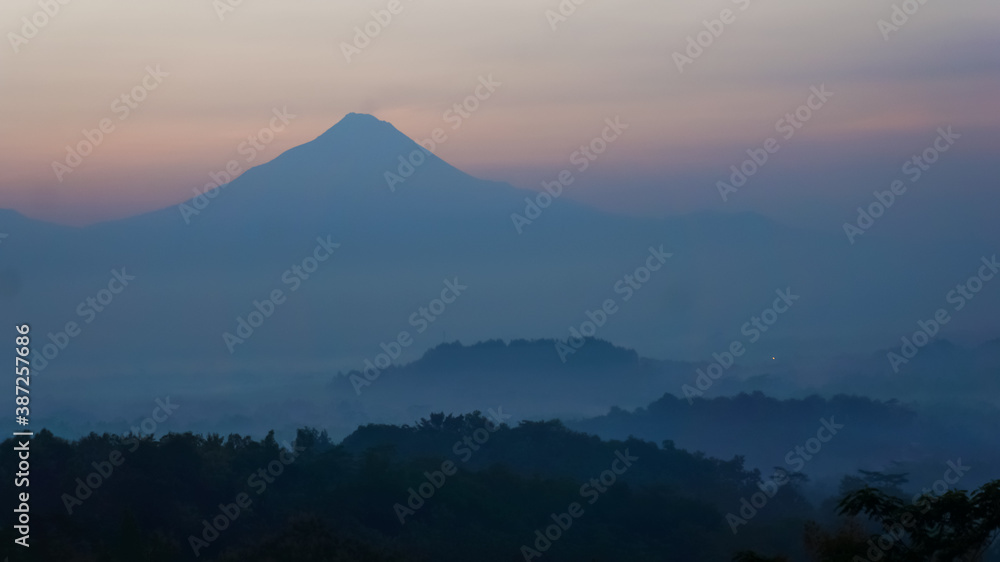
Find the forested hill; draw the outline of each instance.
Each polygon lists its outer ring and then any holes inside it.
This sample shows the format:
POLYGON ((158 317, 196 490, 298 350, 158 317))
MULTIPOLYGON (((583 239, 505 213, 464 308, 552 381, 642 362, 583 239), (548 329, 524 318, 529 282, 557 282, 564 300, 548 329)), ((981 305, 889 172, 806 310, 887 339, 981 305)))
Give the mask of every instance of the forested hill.
MULTIPOLYGON (((759 491, 760 474, 743 469, 741 459, 722 461, 639 440, 607 441, 567 430, 560 422, 523 423, 515 427, 499 424, 505 414, 497 411, 463 416, 436 415, 413 426, 365 426, 337 445, 315 430, 300 430, 294 443, 278 444, 271 435, 259 441, 239 436, 172 434, 156 439, 93 434, 72 443, 42 430, 31 442, 31 537, 33 560, 90 561, 258 560, 335 561, 522 561, 534 549, 547 560, 721 561, 747 546, 769 551, 798 552, 801 523, 813 513, 792 484, 781 488, 734 536, 725 514, 741 509, 741 500, 759 491), (538 538, 547 531, 558 539, 538 538)), ((0 460, 0 475, 13 498, 14 458, 9 454, 0 460)), ((15 535, 11 513, 3 522, 3 540, 10 545, 15 535)))
POLYGON ((872 399, 858 396, 840 395, 828 398, 813 396, 801 399, 778 399, 755 392, 727 397, 686 399, 669 393, 645 407, 628 411, 614 407, 607 415, 566 423, 571 428, 610 439, 632 436, 653 441, 672 440, 681 448, 723 458, 738 454, 745 455, 748 467, 769 467, 785 464, 788 453, 816 434, 825 419, 844 426, 802 470, 811 476, 835 480, 858 469, 908 472, 915 483, 936 481, 948 462, 960 458, 982 469, 969 474, 968 485, 979 485, 1000 473, 1000 452, 995 445, 995 429, 1000 423, 1000 410, 988 405, 958 407, 872 399))

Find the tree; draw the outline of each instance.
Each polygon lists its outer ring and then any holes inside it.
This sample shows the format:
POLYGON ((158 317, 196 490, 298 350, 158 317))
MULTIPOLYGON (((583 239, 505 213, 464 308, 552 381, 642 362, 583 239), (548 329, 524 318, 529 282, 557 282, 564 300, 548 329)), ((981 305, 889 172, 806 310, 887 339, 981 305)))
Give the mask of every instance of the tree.
POLYGON ((765 557, 757 554, 751 551, 744 551, 737 553, 733 559, 733 562, 788 562, 788 559, 783 557, 765 557))
POLYGON ((876 556, 886 562, 973 562, 981 560, 987 550, 1000 534, 1000 480, 986 484, 970 494, 964 491, 953 490, 936 497, 931 494, 922 495, 916 502, 909 504, 876 488, 866 487, 846 495, 839 505, 840 514, 853 517, 863 514, 880 525, 885 533, 871 537, 867 544, 871 548, 880 550, 884 556, 876 556))

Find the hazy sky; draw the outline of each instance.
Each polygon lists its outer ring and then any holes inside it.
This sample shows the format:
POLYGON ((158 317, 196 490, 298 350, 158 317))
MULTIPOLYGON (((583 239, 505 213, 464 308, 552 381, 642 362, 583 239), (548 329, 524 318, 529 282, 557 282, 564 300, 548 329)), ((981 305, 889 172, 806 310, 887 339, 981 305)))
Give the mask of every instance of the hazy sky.
MULTIPOLYGON (((335 2, 246 0, 220 17, 216 9, 230 0, 116 3, 109 0, 72 0, 49 19, 34 0, 7 0, 0 8, 5 44, 0 50, 0 207, 13 207, 35 217, 78 223, 130 214, 180 202, 237 154, 242 141, 270 123, 273 108, 286 108, 297 117, 253 161, 257 165, 322 133, 349 112, 373 113, 419 141, 441 126, 450 137, 436 152, 457 167, 476 175, 531 188, 569 166, 569 154, 601 132, 605 118, 618 116, 631 126, 578 185, 572 196, 615 210, 663 215, 699 209, 750 209, 791 218, 846 215, 877 188, 886 188, 907 157, 931 145, 938 127, 950 125, 964 136, 937 173, 937 194, 914 204, 913 218, 943 216, 942 202, 954 202, 953 220, 995 191, 1000 125, 1000 5, 994 0, 929 0, 895 31, 880 30, 879 19, 891 21, 893 0, 805 2, 748 0, 675 1, 587 0, 553 30, 545 11, 560 9, 557 1, 460 2, 452 0, 400 0, 401 11, 348 63, 341 48, 390 1, 335 2), (753 184, 723 204, 714 185, 768 137, 777 137, 775 122, 807 101, 811 87, 823 85, 835 95, 786 141, 753 184), (51 165, 107 117, 115 129, 60 183, 51 165), (475 91, 481 77, 491 77, 502 85, 454 131, 443 113, 475 91), (674 55, 727 8, 732 15, 703 53, 679 71, 674 55), (117 98, 141 84, 149 66, 169 74, 127 115, 117 98), (48 20, 33 37, 21 18, 48 20)), ((996 221, 985 212, 970 223, 996 221)))

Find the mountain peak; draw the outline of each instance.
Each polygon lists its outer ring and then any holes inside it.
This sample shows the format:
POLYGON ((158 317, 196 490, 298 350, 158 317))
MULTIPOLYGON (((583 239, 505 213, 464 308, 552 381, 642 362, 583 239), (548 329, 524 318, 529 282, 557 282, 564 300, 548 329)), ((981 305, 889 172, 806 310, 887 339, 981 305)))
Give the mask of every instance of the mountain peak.
POLYGON ((352 112, 347 114, 338 122, 315 139, 299 148, 307 146, 326 154, 332 151, 355 158, 367 158, 387 151, 396 154, 407 152, 420 147, 415 142, 391 124, 372 115, 352 112))
POLYGON ((373 115, 364 113, 351 112, 345 115, 335 126, 348 125, 365 125, 388 124, 388 122, 379 119, 373 115))
POLYGON ((351 112, 347 114, 342 118, 341 122, 355 120, 365 120, 370 121, 383 122, 373 115, 365 113, 351 112))
POLYGON ((389 193, 396 184, 387 184, 387 174, 396 174, 404 162, 411 167, 406 178, 420 168, 420 181, 439 186, 468 181, 468 177, 439 158, 388 122, 368 114, 351 112, 345 115, 341 120, 311 141, 290 149, 259 168, 253 175, 270 174, 270 181, 293 181, 301 185, 298 189, 328 194, 332 185, 344 186, 337 192, 344 193, 348 190, 366 190, 372 186, 389 193))
POLYGON ((383 121, 372 115, 352 112, 347 114, 338 122, 319 137, 321 139, 326 138, 359 137, 384 136, 391 132, 397 135, 403 135, 390 122, 383 121))

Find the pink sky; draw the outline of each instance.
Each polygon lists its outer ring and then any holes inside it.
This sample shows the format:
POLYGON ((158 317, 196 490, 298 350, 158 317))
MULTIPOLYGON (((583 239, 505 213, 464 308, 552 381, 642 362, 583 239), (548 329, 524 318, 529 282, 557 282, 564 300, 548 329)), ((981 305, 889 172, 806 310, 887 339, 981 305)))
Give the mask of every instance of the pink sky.
MULTIPOLYGON (((882 157, 889 169, 942 124, 969 132, 963 153, 970 158, 995 158, 1000 113, 997 109, 1000 10, 995 1, 928 1, 886 40, 877 22, 891 17, 893 1, 850 0, 822 3, 747 0, 650 2, 587 0, 553 30, 545 13, 560 3, 519 0, 490 4, 438 0, 404 1, 390 23, 348 62, 341 48, 390 1, 367 1, 353 4, 248 0, 220 19, 209 1, 177 0, 166 4, 72 1, 51 18, 36 17, 37 2, 12 0, 0 7, 7 44, 1 50, 0 205, 37 217, 78 224, 127 215, 180 202, 213 171, 235 156, 244 139, 268 125, 274 108, 287 107, 296 117, 253 161, 263 164, 287 149, 313 139, 350 112, 372 113, 419 141, 437 127, 447 127, 450 140, 437 149, 438 156, 471 173, 530 188, 565 166, 569 153, 598 134, 605 118, 619 116, 631 125, 627 135, 608 152, 578 197, 622 211, 648 212, 651 200, 686 210, 713 204, 705 192, 742 152, 774 134, 774 122, 806 101, 812 85, 824 84, 836 94, 790 142, 799 143, 818 168, 841 166, 855 158, 872 165, 882 157), (83 162, 59 182, 51 164, 107 118, 115 127, 83 162), (725 10, 732 10, 720 36, 680 72, 672 56, 725 10), (491 76, 502 85, 453 131, 444 112, 474 92, 481 77, 491 76), (150 66, 168 73, 125 118, 117 98, 140 85, 150 66), (10 36, 23 33, 21 17, 50 20, 26 43, 10 36)), ((792 169, 805 163, 799 160, 781 164, 792 169)))

